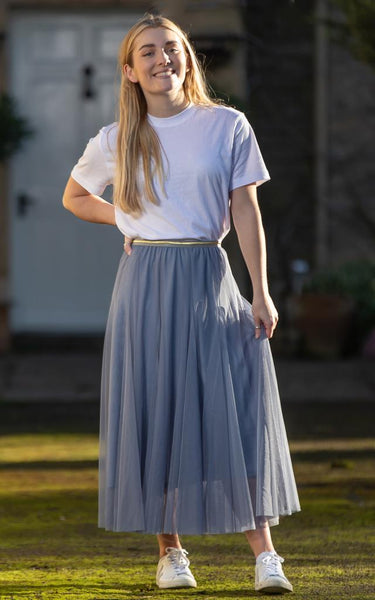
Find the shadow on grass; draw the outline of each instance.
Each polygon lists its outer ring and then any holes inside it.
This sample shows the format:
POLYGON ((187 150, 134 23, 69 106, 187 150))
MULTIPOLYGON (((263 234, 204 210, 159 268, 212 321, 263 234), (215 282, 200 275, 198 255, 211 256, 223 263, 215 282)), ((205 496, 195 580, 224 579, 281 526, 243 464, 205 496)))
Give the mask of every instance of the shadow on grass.
POLYGON ((76 470, 97 469, 98 465, 98 460, 68 461, 46 461, 0 462, 0 470, 57 470, 55 471, 64 470, 76 470))
POLYGON ((375 459, 375 449, 367 449, 334 449, 320 450, 320 449, 309 451, 293 451, 292 454, 293 460, 300 462, 321 462, 330 463, 335 460, 341 461, 352 460, 358 460, 358 461, 375 459))
POLYGON ((246 587, 237 587, 226 590, 212 588, 206 589, 184 588, 160 589, 155 585, 127 584, 121 589, 121 580, 116 584, 122 591, 116 596, 116 592, 113 591, 114 585, 63 584, 29 585, 2 585, 1 592, 1 597, 9 596, 11 599, 13 594, 17 594, 17 598, 24 597, 29 599, 31 594, 42 594, 47 591, 50 593, 61 593, 65 592, 70 594, 83 592, 93 594, 97 593, 104 594, 107 600, 120 600, 125 597, 134 598, 145 598, 162 596, 165 597, 173 597, 177 596, 183 599, 186 595, 197 597, 207 596, 213 598, 230 598, 253 597, 259 597, 259 593, 251 588, 252 582, 246 587))
MULTIPOLYGON (((358 401, 354 400, 350 402, 331 402, 325 401, 283 402, 282 406, 289 439, 300 439, 326 437, 373 437, 373 422, 374 402, 358 401)), ((98 433, 99 427, 99 402, 4 402, 0 400, 0 434, 17 433, 35 433, 39 432, 50 433, 74 432, 79 433, 98 433)))
MULTIPOLYGON (((47 592, 51 595, 58 595, 60 599, 62 594, 68 594, 70 599, 74 593, 79 597, 82 593, 89 594, 99 593, 101 598, 105 597, 109 600, 119 600, 127 597, 131 598, 142 597, 149 597, 148 594, 154 594, 155 590, 152 586, 146 588, 139 585, 127 585, 119 592, 114 592, 114 585, 109 586, 105 585, 71 584, 49 584, 43 585, 31 585, 27 584, 23 585, 2 585, 1 590, 1 597, 10 598, 14 595, 18 598, 36 598, 40 597, 47 592)), ((121 586, 120 581, 116 588, 121 586)))
MULTIPOLYGON (((338 468, 341 460, 343 468, 351 468, 351 465, 346 465, 344 461, 354 461, 371 460, 375 459, 375 449, 334 449, 320 450, 322 449, 303 451, 293 451, 292 456, 294 461, 303 462, 324 462, 328 464, 338 460, 338 468)), ((75 470, 98 469, 98 460, 94 460, 73 460, 57 461, 53 460, 31 461, 9 462, 0 462, 0 471, 15 470, 75 470)))

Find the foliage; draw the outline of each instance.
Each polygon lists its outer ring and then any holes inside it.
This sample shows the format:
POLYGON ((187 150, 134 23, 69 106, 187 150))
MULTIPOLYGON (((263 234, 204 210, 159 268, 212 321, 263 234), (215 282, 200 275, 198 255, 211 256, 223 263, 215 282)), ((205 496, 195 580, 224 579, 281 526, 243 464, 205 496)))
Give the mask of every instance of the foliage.
POLYGON ((21 147, 22 141, 26 138, 31 136, 34 132, 28 125, 26 119, 20 116, 17 110, 15 101, 12 97, 5 93, 0 96, 0 162, 4 162, 21 147))
POLYGON ((238 96, 233 94, 227 94, 219 90, 213 85, 211 87, 212 92, 212 96, 215 101, 234 108, 243 112, 246 114, 249 110, 249 104, 244 100, 238 96))
POLYGON ((342 12, 345 18, 345 22, 340 22, 336 20, 329 23, 331 27, 335 39, 349 49, 355 58, 375 69, 375 4, 374 0, 331 0, 342 12))

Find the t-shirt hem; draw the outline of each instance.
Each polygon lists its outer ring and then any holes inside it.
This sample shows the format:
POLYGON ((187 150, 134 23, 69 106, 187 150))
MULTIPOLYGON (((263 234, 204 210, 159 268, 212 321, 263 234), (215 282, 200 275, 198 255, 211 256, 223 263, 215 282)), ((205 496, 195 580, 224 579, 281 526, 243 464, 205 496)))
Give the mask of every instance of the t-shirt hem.
POLYGON ((229 189, 230 192, 237 188, 255 183, 257 187, 270 180, 272 178, 263 172, 250 177, 245 177, 237 179, 236 180, 229 189))
POLYGON ((81 175, 77 175, 75 169, 73 169, 70 174, 71 177, 80 185, 86 189, 89 193, 94 195, 98 195, 102 194, 105 188, 101 187, 100 189, 94 187, 88 181, 81 177, 81 175))
POLYGON ((125 232, 121 225, 120 216, 121 212, 122 212, 120 208, 115 205, 114 204, 115 220, 116 226, 120 233, 127 236, 128 237, 132 237, 132 236, 125 232))

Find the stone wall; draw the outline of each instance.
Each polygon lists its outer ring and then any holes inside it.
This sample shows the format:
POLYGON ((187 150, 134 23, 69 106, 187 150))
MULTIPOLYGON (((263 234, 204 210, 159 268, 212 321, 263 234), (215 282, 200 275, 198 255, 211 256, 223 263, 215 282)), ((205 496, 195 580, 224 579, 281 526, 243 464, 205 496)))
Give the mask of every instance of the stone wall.
MULTIPOLYGON (((251 0, 244 11, 248 40, 249 118, 255 128, 272 180, 258 191, 268 240, 270 280, 277 300, 283 301, 291 289, 291 261, 297 258, 306 259, 314 271, 319 239, 316 216, 316 129, 315 112, 316 74, 314 65, 316 4, 313 0, 306 0, 296 3, 273 0, 251 0)), ((375 146, 373 141, 375 128, 375 72, 352 58, 345 49, 329 40, 326 57, 327 135, 327 203, 328 239, 327 266, 359 258, 375 258, 375 210, 373 176, 375 160, 375 146)))
POLYGON ((371 258, 375 260, 375 197, 374 176, 375 154, 374 134, 375 130, 375 72, 352 58, 346 50, 336 45, 330 44, 329 95, 329 205, 329 244, 331 264, 337 264, 357 258, 371 258))
POLYGON ((257 0, 247 2, 248 7, 244 12, 248 34, 249 119, 253 125, 260 143, 263 154, 271 175, 271 181, 260 188, 259 195, 268 244, 268 264, 272 294, 279 305, 292 286, 290 264, 293 259, 302 258, 311 263, 313 259, 314 237, 314 195, 313 184, 314 158, 313 154, 314 126, 313 120, 314 84, 313 62, 314 46, 314 27, 312 21, 313 2, 309 0, 293 3, 275 0, 257 0))

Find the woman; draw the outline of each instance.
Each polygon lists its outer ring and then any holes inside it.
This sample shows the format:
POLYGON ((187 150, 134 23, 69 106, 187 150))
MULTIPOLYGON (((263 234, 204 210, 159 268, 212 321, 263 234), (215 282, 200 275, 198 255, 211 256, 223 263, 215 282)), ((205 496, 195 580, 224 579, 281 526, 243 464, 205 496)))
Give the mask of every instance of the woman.
POLYGON ((214 103, 209 97, 204 79, 189 41, 177 25, 163 17, 146 15, 126 35, 119 50, 119 63, 122 73, 118 122, 101 128, 73 169, 64 193, 63 205, 83 220, 116 225, 126 238, 114 288, 105 337, 103 359, 100 434, 99 497, 99 526, 114 531, 135 531, 157 534, 160 552, 156 581, 159 588, 197 586, 178 534, 244 532, 256 557, 256 590, 273 593, 293 590, 282 570, 283 559, 274 551, 269 527, 278 523, 279 517, 300 510, 283 421, 269 342, 279 318, 268 291, 264 235, 255 187, 269 179, 255 136, 242 112, 214 103), (230 229, 230 210, 253 285, 252 306, 240 294, 220 243, 230 229), (99 198, 106 186, 114 183, 114 206, 99 198))

